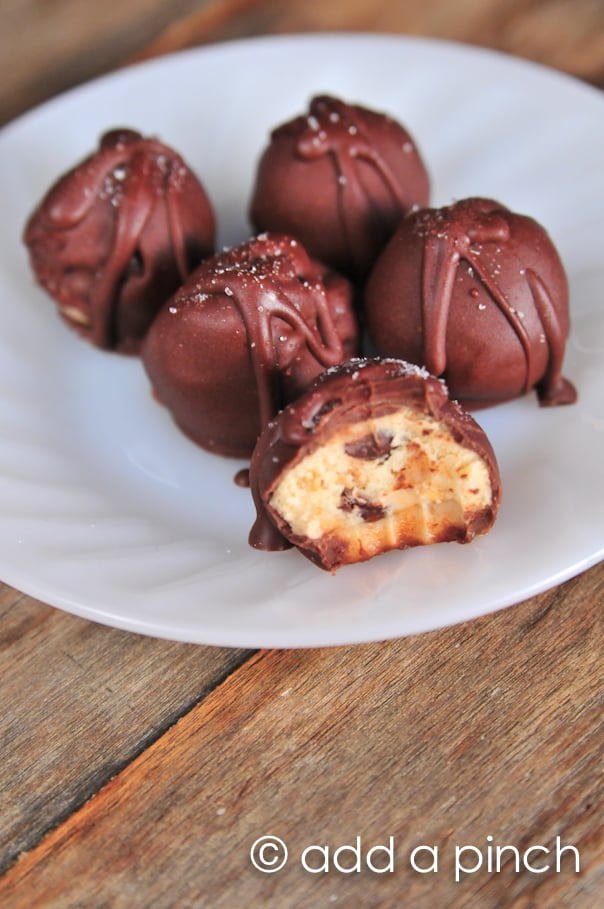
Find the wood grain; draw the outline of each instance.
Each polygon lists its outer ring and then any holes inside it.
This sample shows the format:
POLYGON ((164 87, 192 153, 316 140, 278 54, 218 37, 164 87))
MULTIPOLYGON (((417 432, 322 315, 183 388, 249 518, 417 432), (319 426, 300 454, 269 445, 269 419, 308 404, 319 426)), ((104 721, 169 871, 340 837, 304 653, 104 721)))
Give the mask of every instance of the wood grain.
POLYGON ((0 592, 0 797, 0 873, 25 849, 38 842, 41 836, 75 810, 144 748, 158 737, 246 658, 250 652, 170 643, 115 630, 64 614, 4 587, 0 592))
POLYGON ((355 31, 388 32, 444 38, 493 48, 551 65, 604 88, 604 2, 597 0, 519 0, 407 0, 398 4, 387 0, 348 0, 344 2, 261 0, 132 0, 106 0, 98 5, 80 0, 0 0, 0 125, 38 103, 81 82, 107 72, 127 62, 206 43, 265 34, 322 31, 355 31))
POLYGON ((36 104, 75 85, 113 69, 155 37, 172 21, 204 5, 203 0, 132 0, 121 2, 106 0, 102 3, 92 3, 82 0, 0 0, 0 125, 36 104))
POLYGON ((604 88, 604 2, 596 0, 526 0, 431 0, 406 0, 403 4, 388 0, 349 0, 345 3, 326 3, 321 0, 307 0, 303 3, 285 3, 277 0, 215 0, 189 16, 167 27, 157 40, 151 42, 139 57, 151 56, 202 43, 266 34, 325 31, 387 32, 440 38, 484 46, 550 65, 604 88))
POLYGON ((604 886, 602 821, 602 634, 601 604, 604 598, 604 569, 602 565, 583 576, 514 608, 457 627, 386 644, 327 650, 258 653, 215 689, 10 870, 0 884, 2 907, 165 907, 273 907, 282 909, 339 905, 366 907, 519 907, 594 909, 604 886), (580 851, 580 874, 571 856, 562 856, 559 873, 517 873, 508 862, 499 873, 476 873, 454 883, 453 847, 471 844, 486 849, 489 834, 495 844, 538 845, 554 850, 557 836, 580 851), (396 863, 392 874, 310 874, 299 865, 305 846, 355 844, 358 834, 367 849, 394 837, 396 863), (248 855, 251 843, 262 834, 278 834, 290 847, 290 862, 281 873, 263 875, 251 866, 248 855), (437 845, 441 860, 438 873, 421 875, 410 867, 409 856, 418 845, 437 845))

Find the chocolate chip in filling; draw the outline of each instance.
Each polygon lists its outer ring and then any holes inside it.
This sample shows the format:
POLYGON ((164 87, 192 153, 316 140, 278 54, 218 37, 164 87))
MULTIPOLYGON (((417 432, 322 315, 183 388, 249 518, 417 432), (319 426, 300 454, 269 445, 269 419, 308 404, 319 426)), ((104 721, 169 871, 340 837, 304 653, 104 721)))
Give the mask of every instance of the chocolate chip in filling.
POLYGON ((337 547, 346 562, 365 560, 384 550, 464 538, 473 515, 492 505, 492 490, 487 466, 477 453, 459 444, 446 424, 403 405, 395 413, 342 427, 318 448, 303 455, 284 473, 271 495, 270 506, 290 528, 294 537, 321 542, 321 549, 337 547))

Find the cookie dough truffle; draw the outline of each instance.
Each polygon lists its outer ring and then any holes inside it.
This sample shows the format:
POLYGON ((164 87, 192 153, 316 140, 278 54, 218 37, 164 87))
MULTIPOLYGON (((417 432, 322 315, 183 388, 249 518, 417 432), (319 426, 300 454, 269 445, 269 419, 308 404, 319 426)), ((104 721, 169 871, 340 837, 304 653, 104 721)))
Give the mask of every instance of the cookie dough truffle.
POLYGON ((415 143, 405 128, 387 115, 328 96, 318 96, 311 101, 308 114, 297 117, 275 129, 259 162, 249 215, 257 230, 283 231, 298 238, 311 255, 356 280, 365 278, 370 266, 403 215, 414 207, 428 205, 429 178, 415 143))
POLYGON ((64 320, 95 346, 127 353, 137 353, 141 340, 163 302, 176 290, 202 258, 214 252, 215 220, 211 204, 202 185, 180 156, 169 147, 130 129, 114 129, 101 137, 99 149, 55 182, 29 219, 23 236, 38 283, 53 297, 64 320))
POLYGON ((358 328, 352 304, 352 287, 346 279, 312 261, 297 241, 286 236, 265 234, 206 260, 161 310, 145 340, 141 356, 157 398, 169 409, 177 425, 197 444, 217 454, 248 458, 262 428, 282 406, 302 393, 316 374, 358 352, 358 328))
POLYGON ((467 542, 491 529, 500 502, 500 478, 493 449, 482 429, 460 405, 450 400, 444 383, 420 368, 399 360, 359 359, 323 372, 302 397, 284 409, 266 428, 258 441, 250 466, 250 482, 258 517, 249 536, 252 547, 273 550, 295 546, 319 567, 333 572, 344 565, 364 561, 390 550, 447 541, 467 542))
POLYGON ((380 355, 401 357, 424 366, 432 373, 445 378, 452 396, 471 409, 511 400, 535 388, 541 406, 574 403, 577 391, 560 375, 569 327, 568 287, 563 265, 547 232, 532 218, 517 214, 491 199, 470 198, 443 208, 416 211, 403 220, 376 263, 366 287, 365 315, 368 332, 380 355))

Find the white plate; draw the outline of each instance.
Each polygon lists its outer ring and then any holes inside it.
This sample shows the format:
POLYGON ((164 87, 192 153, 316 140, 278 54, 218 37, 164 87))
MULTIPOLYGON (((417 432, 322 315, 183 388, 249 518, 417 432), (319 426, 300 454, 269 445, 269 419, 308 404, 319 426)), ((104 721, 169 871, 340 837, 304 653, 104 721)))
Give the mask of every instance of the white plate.
POLYGON ((5 582, 64 610, 111 625, 156 636, 209 644, 257 647, 319 646, 383 639, 433 629, 505 607, 568 578, 600 560, 604 550, 604 166, 604 99, 601 94, 564 76, 529 63, 461 45, 399 37, 323 35, 245 41, 186 52, 126 69, 62 96, 16 121, 0 134, 0 575, 5 582), (234 243, 249 236, 246 212, 256 161, 271 127, 305 109, 311 94, 327 92, 392 113, 414 133, 431 172, 435 205, 470 195, 489 195, 545 224, 563 256, 571 282, 573 327, 564 370, 581 394, 577 406, 540 410, 533 396, 479 414, 499 458, 505 496, 493 532, 468 546, 449 544, 387 555, 329 576, 294 551, 266 555, 249 549, 246 536, 254 515, 248 492, 231 480, 240 464, 203 453, 178 433, 166 412, 153 402, 139 362, 91 349, 63 327, 50 300, 34 284, 19 236, 26 217, 53 180, 94 148, 100 132, 118 124, 154 133, 181 152, 201 177, 217 208, 221 243, 234 243))

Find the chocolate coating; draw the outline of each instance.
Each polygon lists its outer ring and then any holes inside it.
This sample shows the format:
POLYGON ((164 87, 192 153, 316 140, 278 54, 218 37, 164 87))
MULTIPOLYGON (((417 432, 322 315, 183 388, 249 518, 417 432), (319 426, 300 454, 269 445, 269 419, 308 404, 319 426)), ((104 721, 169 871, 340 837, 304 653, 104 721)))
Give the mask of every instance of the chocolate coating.
POLYGON ((138 351, 140 342, 160 307, 201 260, 214 252, 215 221, 211 205, 201 183, 176 152, 152 138, 145 138, 131 129, 109 131, 101 138, 99 149, 59 179, 50 189, 27 222, 23 237, 37 281, 54 298, 65 321, 95 346, 131 354, 138 351))
POLYGON ((354 279, 362 279, 403 215, 415 206, 428 204, 429 179, 416 145, 406 129, 387 115, 328 96, 318 96, 311 101, 308 115, 299 116, 275 129, 259 162, 249 215, 256 229, 281 231, 298 238, 311 255, 354 279))
POLYGON ((278 550, 295 546, 317 565, 333 572, 344 564, 367 559, 390 549, 453 540, 464 543, 489 530, 495 519, 501 496, 500 477, 495 455, 486 434, 468 412, 449 398, 445 384, 422 369, 396 359, 355 359, 324 372, 314 381, 305 394, 284 409, 265 428, 256 445, 250 467, 250 484, 258 516, 249 536, 250 546, 265 550, 278 550), (296 468, 295 493, 304 484, 301 494, 302 508, 313 514, 323 529, 312 536, 298 532, 275 503, 283 480, 296 468), (322 525, 323 515, 331 503, 321 500, 330 483, 330 473, 335 475, 336 508, 331 507, 331 524, 322 525), (371 524, 365 540, 350 546, 345 534, 371 524), (326 450, 325 468, 317 471, 318 482, 313 485, 311 461, 326 450), (348 526, 340 533, 338 514, 354 516, 348 526), (428 528, 427 511, 433 507, 442 511, 428 528), (462 483, 466 483, 462 503, 458 502, 462 483), (483 490, 475 488, 481 475, 483 490), (358 482, 363 475, 367 481, 364 486, 358 482), (411 495, 411 504, 400 499, 411 495))
POLYGON ((358 348, 358 328, 352 305, 352 287, 347 280, 311 260, 297 240, 279 235, 263 235, 204 261, 163 308, 148 333, 142 352, 142 359, 158 400, 167 406, 178 426, 196 443, 215 453, 246 458, 250 455, 261 429, 281 407, 299 395, 323 369, 355 354, 358 348))
POLYGON ((535 388, 541 405, 567 404, 576 401, 576 389, 560 375, 569 326, 568 285, 562 262, 547 232, 534 219, 518 214, 490 199, 470 198, 444 208, 419 210, 405 217, 377 261, 366 286, 365 315, 368 332, 380 355, 400 357, 425 366, 430 372, 445 379, 452 396, 473 409, 516 398, 535 388))

